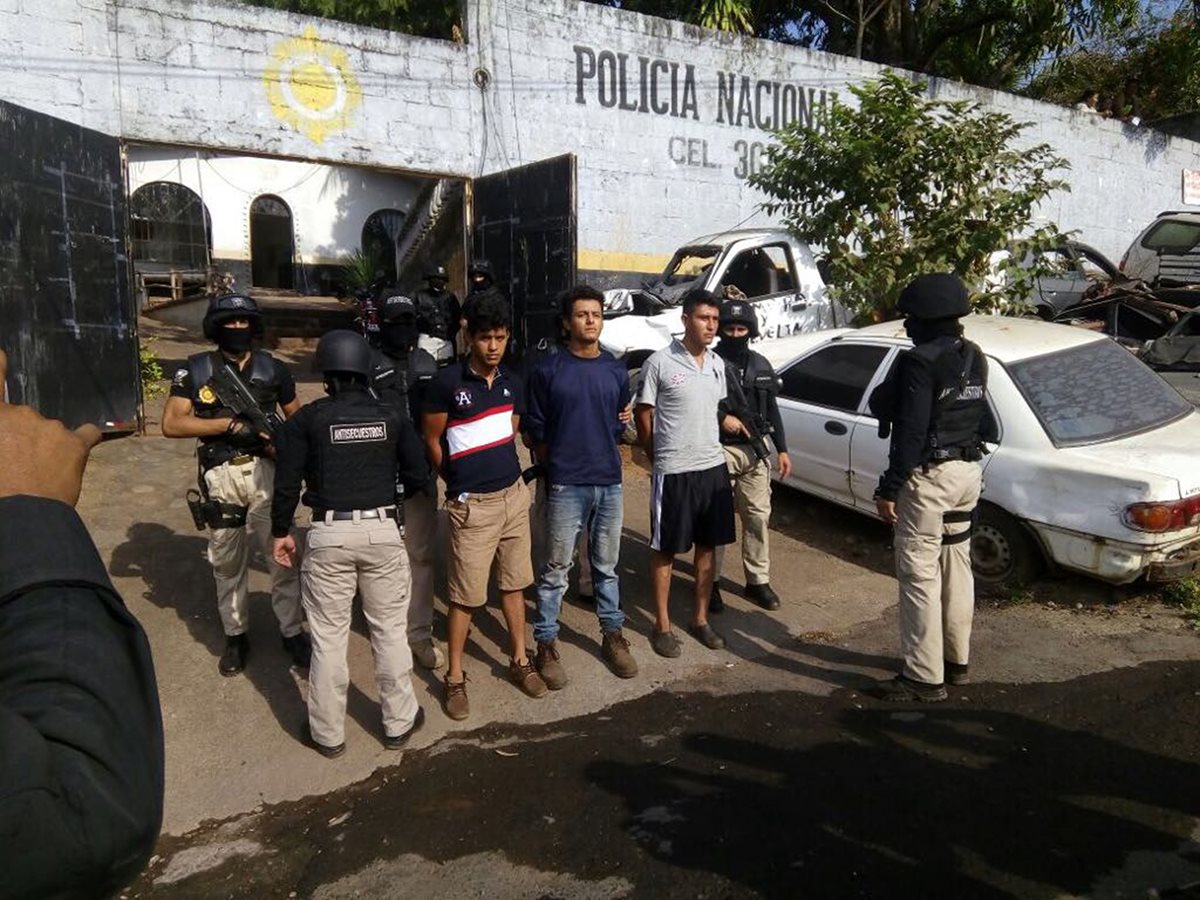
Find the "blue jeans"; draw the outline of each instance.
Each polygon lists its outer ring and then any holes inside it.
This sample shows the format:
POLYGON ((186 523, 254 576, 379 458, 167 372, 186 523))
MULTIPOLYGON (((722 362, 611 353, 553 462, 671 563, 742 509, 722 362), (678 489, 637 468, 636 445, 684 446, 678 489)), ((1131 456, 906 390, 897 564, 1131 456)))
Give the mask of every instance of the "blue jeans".
POLYGON ((619 606, 619 589, 616 571, 623 525, 623 485, 573 485, 551 484, 546 499, 546 561, 536 587, 537 609, 534 619, 534 636, 539 643, 547 643, 556 639, 559 631, 558 619, 580 533, 585 527, 589 529, 588 553, 592 574, 596 610, 603 632, 612 632, 622 628, 625 617, 619 606))

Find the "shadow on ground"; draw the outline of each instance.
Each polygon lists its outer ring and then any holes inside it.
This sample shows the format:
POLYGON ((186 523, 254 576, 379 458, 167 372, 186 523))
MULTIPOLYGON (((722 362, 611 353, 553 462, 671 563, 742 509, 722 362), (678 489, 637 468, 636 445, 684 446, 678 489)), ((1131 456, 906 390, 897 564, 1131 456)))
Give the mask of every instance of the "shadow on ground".
POLYGON ((201 897, 218 888, 228 896, 309 895, 322 885, 337 885, 331 896, 356 895, 359 872, 426 861, 431 893, 456 859, 494 851, 500 865, 519 865, 591 882, 619 875, 633 896, 948 896, 969 897, 1138 896, 1200 880, 1200 849, 1195 831, 1200 808, 1200 716, 1197 711, 1200 663, 1155 663, 1054 684, 963 687, 942 707, 888 706, 844 690, 829 698, 782 692, 716 696, 662 692, 589 716, 541 727, 485 729, 453 747, 424 750, 353 788, 312 800, 275 806, 243 826, 213 827, 161 842, 161 860, 133 889, 144 892, 177 851, 190 846, 247 837, 270 852, 270 866, 243 858, 155 890, 156 896, 201 897))

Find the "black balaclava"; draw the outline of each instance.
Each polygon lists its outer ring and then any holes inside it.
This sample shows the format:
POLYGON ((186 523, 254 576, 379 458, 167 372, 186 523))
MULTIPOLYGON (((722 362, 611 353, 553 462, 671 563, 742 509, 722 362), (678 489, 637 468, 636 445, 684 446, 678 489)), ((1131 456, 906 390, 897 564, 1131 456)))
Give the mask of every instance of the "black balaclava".
POLYGON ((419 330, 415 320, 407 316, 396 320, 383 322, 380 328, 380 340, 382 348, 388 355, 397 356, 411 352, 416 347, 419 336, 419 330))
POLYGON ((957 317, 933 319, 925 319, 909 316, 904 321, 904 326, 908 335, 915 345, 924 344, 943 337, 958 337, 961 333, 961 327, 957 317))
POLYGON ((226 324, 218 328, 216 341, 217 345, 223 352, 236 356, 240 356, 250 350, 254 336, 254 328, 233 328, 226 324))
POLYGON ((748 362, 749 352, 749 343, 751 339, 749 332, 740 337, 732 337, 722 333, 717 347, 722 357, 731 361, 738 365, 743 366, 748 362))

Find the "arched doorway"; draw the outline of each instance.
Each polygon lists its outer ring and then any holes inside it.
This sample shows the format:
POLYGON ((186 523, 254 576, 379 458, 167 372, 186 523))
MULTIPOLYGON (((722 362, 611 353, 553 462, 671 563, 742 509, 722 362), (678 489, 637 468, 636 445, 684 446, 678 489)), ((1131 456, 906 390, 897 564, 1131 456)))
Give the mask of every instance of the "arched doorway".
POLYGON ((289 207, 282 199, 273 195, 261 195, 252 202, 249 215, 250 221, 251 276, 253 286, 269 288, 290 289, 294 288, 294 248, 292 215, 289 207))
POLYGON ((361 236, 361 247, 363 254, 373 262, 376 270, 382 270, 389 281, 394 281, 398 274, 396 254, 397 241, 407 214, 395 209, 382 209, 374 212, 367 218, 363 226, 361 236))
POLYGON ((201 198, 187 186, 170 182, 149 182, 134 191, 130 199, 131 231, 131 245, 134 261, 177 270, 204 271, 211 260, 212 241, 210 216, 201 198))

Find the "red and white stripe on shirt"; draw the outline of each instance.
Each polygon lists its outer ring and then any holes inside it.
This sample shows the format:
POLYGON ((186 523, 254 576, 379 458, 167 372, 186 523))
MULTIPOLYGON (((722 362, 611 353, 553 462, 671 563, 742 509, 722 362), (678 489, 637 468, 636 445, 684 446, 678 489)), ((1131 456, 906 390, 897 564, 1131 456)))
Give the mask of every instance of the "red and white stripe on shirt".
POLYGON ((476 416, 466 419, 449 421, 446 431, 446 438, 451 460, 504 444, 513 440, 514 436, 512 426, 513 404, 491 408, 476 416))

